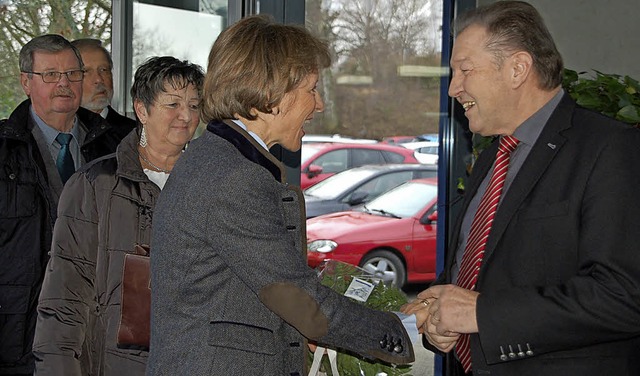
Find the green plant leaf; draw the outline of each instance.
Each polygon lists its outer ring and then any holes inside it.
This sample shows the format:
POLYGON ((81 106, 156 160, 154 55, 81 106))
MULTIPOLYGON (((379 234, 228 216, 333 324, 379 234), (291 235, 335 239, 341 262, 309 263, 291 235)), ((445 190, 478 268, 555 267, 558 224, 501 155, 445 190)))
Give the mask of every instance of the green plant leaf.
POLYGON ((587 72, 578 72, 565 68, 563 82, 563 86, 565 90, 579 105, 599 112, 607 116, 632 124, 640 124, 640 83, 636 80, 628 76, 623 76, 616 74, 609 74, 594 70, 596 77, 590 77, 586 76, 587 72))
POLYGON ((629 123, 640 123, 640 111, 638 107, 630 104, 620 109, 616 115, 616 118, 622 121, 629 123))

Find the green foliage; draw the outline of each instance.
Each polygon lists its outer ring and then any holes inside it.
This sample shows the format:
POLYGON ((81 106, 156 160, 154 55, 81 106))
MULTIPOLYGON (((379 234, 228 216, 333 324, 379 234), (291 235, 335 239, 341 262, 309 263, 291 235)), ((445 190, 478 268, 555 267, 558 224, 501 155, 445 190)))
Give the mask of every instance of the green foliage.
MULTIPOLYGON (((342 352, 337 353, 337 365, 340 376, 374 376, 381 373, 390 376, 405 375, 412 370, 410 365, 397 366, 376 362, 371 362, 356 356, 342 352)), ((372 282, 371 276, 361 269, 355 266, 333 260, 332 259, 319 267, 322 271, 320 275, 322 284, 341 294, 345 293, 354 277, 372 282)), ((371 308, 382 311, 399 311, 400 307, 408 301, 405 294, 397 288, 387 286, 381 282, 374 288, 366 302, 353 301, 371 308)), ((321 370, 331 376, 331 367, 326 356, 322 360, 321 370)))
POLYGON ((577 72, 566 68, 564 74, 563 86, 566 91, 579 105, 596 111, 624 122, 632 124, 640 124, 640 85, 638 81, 628 76, 623 76, 615 74, 607 74, 594 70, 596 74, 595 77, 585 77, 586 72, 577 72))

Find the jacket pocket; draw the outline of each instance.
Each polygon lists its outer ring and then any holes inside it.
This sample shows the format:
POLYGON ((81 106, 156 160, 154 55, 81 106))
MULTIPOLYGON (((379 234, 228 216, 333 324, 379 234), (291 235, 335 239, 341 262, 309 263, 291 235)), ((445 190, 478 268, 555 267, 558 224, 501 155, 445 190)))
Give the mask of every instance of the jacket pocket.
POLYGON ((208 342, 209 345, 246 351, 261 354, 272 355, 276 355, 276 343, 273 332, 269 329, 248 324, 236 322, 224 321, 212 321, 210 324, 208 342))
POLYGON ((16 175, 12 173, 0 178, 0 218, 16 218, 32 216, 36 210, 36 183, 18 181, 16 175))
POLYGON ((529 207, 520 211, 519 215, 521 220, 527 220, 547 218, 562 216, 569 214, 570 202, 568 201, 562 201, 560 202, 552 203, 548 204, 529 207))
POLYGON ((25 345, 24 339, 28 336, 25 334, 28 307, 30 296, 30 286, 0 285, 0 339, 0 363, 13 363, 18 361, 26 352, 30 352, 32 349, 24 349, 25 345))

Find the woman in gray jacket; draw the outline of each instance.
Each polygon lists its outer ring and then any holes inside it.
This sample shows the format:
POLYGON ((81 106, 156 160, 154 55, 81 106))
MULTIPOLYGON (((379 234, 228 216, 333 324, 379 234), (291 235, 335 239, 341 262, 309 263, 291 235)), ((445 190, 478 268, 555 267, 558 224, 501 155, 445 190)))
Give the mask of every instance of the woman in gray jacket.
POLYGON ((278 24, 262 16, 250 16, 239 21, 221 33, 210 52, 203 99, 203 119, 209 121, 205 133, 193 142, 177 164, 156 208, 151 265, 152 305, 151 349, 148 375, 301 376, 305 373, 306 339, 328 346, 343 348, 367 358, 402 364, 414 361, 411 341, 398 317, 391 313, 371 310, 323 286, 314 271, 307 266, 306 258, 304 201, 299 188, 283 183, 282 164, 267 150, 277 144, 292 151, 300 150, 304 124, 325 107, 316 87, 321 69, 330 64, 327 46, 301 27, 278 24))
POLYGON ((37 375, 144 375, 148 352, 142 349, 119 348, 116 341, 121 312, 121 291, 124 255, 133 251, 136 245, 149 245, 151 236, 152 213, 157 199, 175 163, 192 137, 199 123, 200 95, 203 83, 203 72, 199 66, 170 57, 153 57, 138 68, 131 91, 139 129, 131 132, 118 146, 116 153, 97 160, 75 174, 66 184, 58 208, 58 219, 55 225, 51 255, 40 296, 34 348, 37 375))

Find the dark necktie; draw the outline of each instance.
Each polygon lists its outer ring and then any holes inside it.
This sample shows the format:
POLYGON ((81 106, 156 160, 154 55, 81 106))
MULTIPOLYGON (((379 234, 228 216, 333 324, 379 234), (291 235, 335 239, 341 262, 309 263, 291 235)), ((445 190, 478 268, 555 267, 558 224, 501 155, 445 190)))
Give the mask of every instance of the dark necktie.
POLYGON ((59 133, 56 139, 61 146, 57 158, 56 162, 56 166, 60 175, 63 184, 63 186, 75 171, 75 167, 72 155, 71 154, 69 146, 72 136, 71 134, 65 133, 59 133))
MULTIPOLYGON (((483 258, 486 244, 499 203, 508 169, 511 152, 517 147, 519 140, 512 136, 502 136, 500 142, 495 164, 488 186, 482 197, 477 210, 474 216, 464 253, 457 282, 458 286, 475 291, 478 274, 483 258)), ((471 363, 469 335, 462 334, 456 346, 456 352, 466 372, 471 371, 471 363)))

